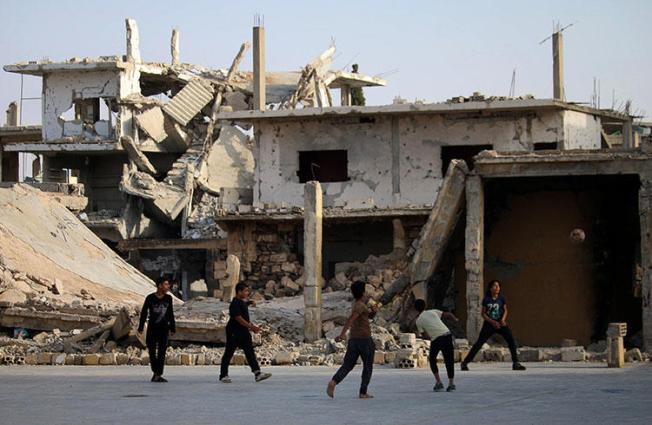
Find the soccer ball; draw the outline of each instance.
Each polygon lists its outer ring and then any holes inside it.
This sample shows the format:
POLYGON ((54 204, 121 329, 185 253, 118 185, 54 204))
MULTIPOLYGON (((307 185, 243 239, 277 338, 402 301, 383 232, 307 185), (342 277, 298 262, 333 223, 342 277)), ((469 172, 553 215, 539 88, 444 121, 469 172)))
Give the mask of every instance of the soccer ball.
POLYGON ((585 233, 582 229, 576 228, 571 231, 569 236, 571 243, 578 244, 580 244, 584 242, 586 237, 585 233))

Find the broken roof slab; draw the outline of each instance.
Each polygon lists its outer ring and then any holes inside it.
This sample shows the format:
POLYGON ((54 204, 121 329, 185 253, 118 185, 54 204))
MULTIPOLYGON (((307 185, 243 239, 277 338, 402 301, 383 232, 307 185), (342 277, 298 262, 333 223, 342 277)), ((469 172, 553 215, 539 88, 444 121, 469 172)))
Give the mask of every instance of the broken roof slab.
POLYGON ((219 114, 218 119, 238 121, 254 121, 273 120, 284 121, 314 118, 350 116, 439 114, 514 112, 544 110, 548 109, 569 110, 581 112, 602 117, 606 117, 623 122, 631 118, 624 114, 587 107, 552 99, 511 99, 509 100, 463 102, 465 103, 398 104, 379 106, 360 106, 267 110, 263 111, 253 110, 246 111, 224 112, 219 114))
POLYGON ((475 172, 484 178, 530 177, 588 175, 641 174, 648 173, 652 168, 652 156, 639 149, 604 149, 592 151, 543 151, 516 153, 498 153, 494 151, 483 151, 474 158, 475 172))

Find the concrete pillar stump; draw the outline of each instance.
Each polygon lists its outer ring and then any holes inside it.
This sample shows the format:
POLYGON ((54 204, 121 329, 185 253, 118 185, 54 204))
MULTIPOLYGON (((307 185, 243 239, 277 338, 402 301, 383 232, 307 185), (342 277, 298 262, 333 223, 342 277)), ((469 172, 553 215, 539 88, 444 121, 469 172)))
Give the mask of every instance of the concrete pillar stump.
POLYGON ((320 183, 316 181, 310 181, 305 184, 304 193, 304 274, 305 278, 304 293, 304 338, 308 343, 321 338, 322 331, 321 322, 321 303, 322 265, 322 222, 323 218, 322 191, 320 183))

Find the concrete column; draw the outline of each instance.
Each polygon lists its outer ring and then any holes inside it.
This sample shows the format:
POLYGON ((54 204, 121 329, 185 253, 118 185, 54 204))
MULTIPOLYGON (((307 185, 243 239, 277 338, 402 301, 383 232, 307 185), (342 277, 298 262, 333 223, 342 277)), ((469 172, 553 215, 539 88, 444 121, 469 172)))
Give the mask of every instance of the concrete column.
POLYGON ((227 256, 227 270, 226 268, 227 277, 221 289, 223 290, 223 301, 227 302, 231 302, 231 301, 235 295, 235 287, 239 281, 240 275, 240 262, 237 256, 231 254, 227 256))
POLYGON ((5 126, 18 126, 19 124, 20 111, 19 104, 15 101, 10 102, 6 111, 6 121, 5 126))
POLYGON ((563 34, 560 32, 555 32, 552 37, 553 59, 553 98, 557 100, 565 100, 564 81, 564 72, 563 49, 563 34))
POLYGON ((170 43, 171 55, 171 64, 176 65, 180 63, 179 42, 179 36, 180 34, 178 29, 173 29, 170 43))
POLYGON ((265 110, 266 100, 265 61, 265 31, 263 26, 255 26, 253 29, 253 61, 254 83, 254 110, 265 110))
POLYGON ((311 342, 321 338, 322 329, 321 322, 321 295, 322 273, 322 192, 320 183, 316 181, 310 181, 305 184, 304 193, 304 271, 305 278, 304 295, 304 337, 306 341, 311 342))
POLYGON ((351 106, 351 87, 347 85, 343 85, 340 90, 341 94, 341 106, 351 106))
POLYGON ((630 119, 623 123, 622 131, 623 139, 623 147, 632 148, 636 147, 634 142, 633 131, 632 120, 630 119))
POLYGON ((623 368, 625 363, 624 354, 624 343, 623 338, 627 332, 627 323, 609 323, 607 331, 607 363, 609 368, 623 368))
POLYGON ((405 231, 404 227, 400 218, 396 218, 392 220, 393 230, 393 250, 396 254, 396 252, 405 252, 407 247, 406 244, 406 238, 405 231))
POLYGON ((648 353, 652 353, 652 175, 641 175, 641 185, 639 191, 640 238, 641 256, 641 264, 643 271, 641 286, 642 298, 642 317, 643 347, 648 353))
POLYGON ((476 340, 482 325, 481 308, 482 293, 484 284, 483 280, 484 256, 484 200, 483 183, 480 177, 475 175, 469 175, 466 182, 466 203, 467 209, 465 239, 465 266, 467 277, 466 285, 467 319, 466 329, 467 333, 467 339, 471 342, 476 340))
POLYGON ((125 20, 126 26, 126 42, 127 46, 126 51, 127 61, 132 62, 141 63, 141 57, 139 47, 139 33, 137 23, 134 19, 128 18, 125 20))

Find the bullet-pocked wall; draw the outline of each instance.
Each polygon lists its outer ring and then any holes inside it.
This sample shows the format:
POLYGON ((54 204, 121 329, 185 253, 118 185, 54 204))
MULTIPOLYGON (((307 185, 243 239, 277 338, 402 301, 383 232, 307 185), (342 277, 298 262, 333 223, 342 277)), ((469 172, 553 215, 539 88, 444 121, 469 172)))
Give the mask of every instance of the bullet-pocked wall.
POLYGON ((637 253, 640 239, 637 202, 638 176, 608 176, 568 177, 556 178, 485 179, 485 283, 495 279, 500 280, 509 306, 509 322, 519 343, 523 345, 544 346, 559 345, 564 338, 576 339, 582 346, 604 338, 608 322, 628 322, 629 338, 635 337, 641 328, 641 309, 640 284, 636 276, 637 253))
POLYGON ((498 151, 532 151, 535 143, 557 144, 566 148, 592 147, 590 140, 599 140, 600 119, 580 112, 568 115, 564 110, 539 110, 535 111, 511 111, 496 113, 474 113, 411 115, 390 115, 323 117, 256 122, 254 205, 262 207, 266 205, 303 206, 303 183, 310 174, 327 176, 326 181, 322 181, 324 207, 342 207, 346 209, 428 207, 434 202, 442 180, 442 146, 489 146, 498 151), (321 162, 317 156, 311 155, 306 166, 307 154, 325 151, 340 151, 321 162))

